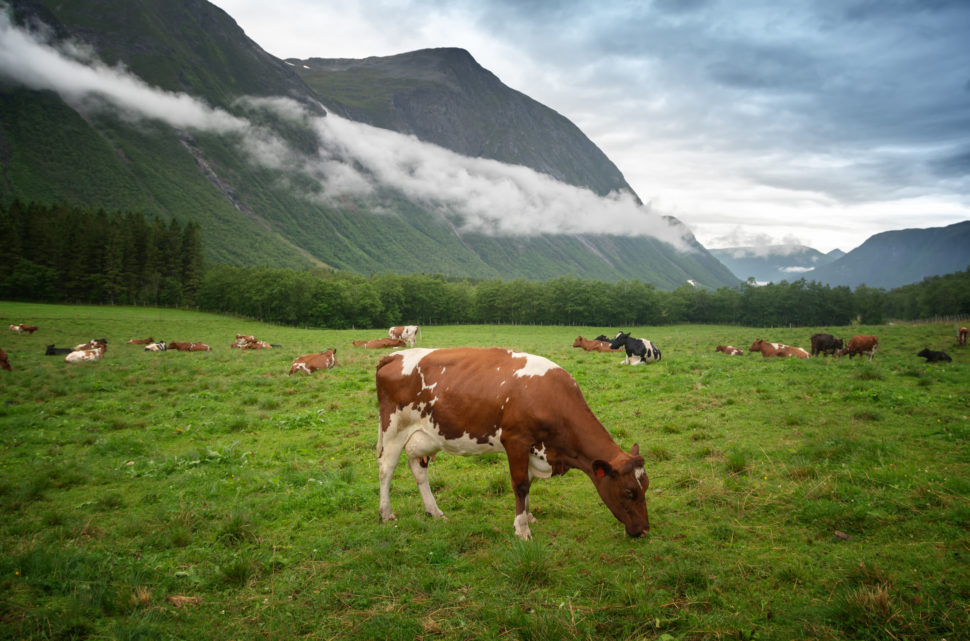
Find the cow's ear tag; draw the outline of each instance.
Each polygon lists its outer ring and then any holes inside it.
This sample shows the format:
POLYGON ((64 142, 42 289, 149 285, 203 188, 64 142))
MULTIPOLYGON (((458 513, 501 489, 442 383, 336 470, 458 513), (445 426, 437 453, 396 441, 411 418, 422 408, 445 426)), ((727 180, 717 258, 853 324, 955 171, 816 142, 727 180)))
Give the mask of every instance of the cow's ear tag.
POLYGON ((605 476, 605 471, 602 467, 598 467, 596 470, 596 476, 597 478, 601 478, 605 476))

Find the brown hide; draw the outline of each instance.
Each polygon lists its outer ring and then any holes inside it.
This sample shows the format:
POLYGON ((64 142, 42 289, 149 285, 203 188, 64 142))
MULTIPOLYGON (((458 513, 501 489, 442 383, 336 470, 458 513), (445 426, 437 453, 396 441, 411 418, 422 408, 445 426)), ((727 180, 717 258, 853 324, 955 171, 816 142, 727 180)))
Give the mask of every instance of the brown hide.
POLYGON ((334 367, 336 363, 335 358, 336 348, 331 349, 318 353, 298 357, 292 364, 289 373, 291 375, 295 372, 301 372, 309 374, 321 369, 329 369, 334 367))
POLYGON ((573 344, 573 347, 581 348, 587 351, 604 352, 614 352, 619 350, 610 349, 610 344, 602 341, 586 339, 578 335, 573 344))
POLYGON ((715 350, 716 352, 720 352, 724 353, 728 355, 744 355, 744 351, 740 349, 733 346, 718 345, 715 350))
POLYGON ((168 350, 185 351, 211 351, 211 347, 201 342, 180 342, 168 341, 167 346, 168 350))
POLYGON ((760 351, 764 357, 774 356, 781 357, 786 357, 809 358, 810 356, 808 352, 800 348, 781 344, 777 347, 773 344, 762 339, 757 339, 748 350, 754 352, 760 351))
POLYGON ((847 345, 840 353, 843 355, 849 354, 850 359, 856 355, 868 354, 871 361, 878 346, 878 338, 873 335, 858 335, 852 337, 847 345))
POLYGON ((403 340, 399 339, 383 338, 364 341, 355 340, 351 343, 356 347, 361 347, 369 349, 377 349, 401 347, 406 347, 407 343, 403 340))

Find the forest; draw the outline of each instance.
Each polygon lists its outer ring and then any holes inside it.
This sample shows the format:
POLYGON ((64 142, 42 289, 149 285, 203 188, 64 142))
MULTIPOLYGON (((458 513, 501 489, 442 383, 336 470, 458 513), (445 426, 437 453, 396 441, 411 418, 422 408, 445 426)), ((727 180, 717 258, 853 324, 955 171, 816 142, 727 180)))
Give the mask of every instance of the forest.
POLYGON ((711 291, 686 284, 670 292, 641 281, 602 282, 566 276, 544 281, 452 278, 433 274, 381 274, 369 276, 317 268, 304 271, 253 266, 203 265, 201 232, 197 223, 164 222, 133 213, 92 212, 65 206, 25 205, 16 202, 0 209, 0 235, 5 241, 0 263, 0 298, 8 300, 181 307, 231 314, 283 325, 324 328, 381 327, 397 324, 518 324, 624 327, 698 323, 725 324, 762 327, 867 324, 970 315, 970 270, 931 278, 889 291, 868 287, 834 287, 803 279, 760 285, 751 281, 711 291))
POLYGON ((120 305, 195 306, 197 292, 203 280, 202 238, 199 226, 192 221, 183 225, 173 219, 167 223, 135 213, 108 213, 103 210, 90 211, 76 207, 29 204, 13 201, 8 207, 0 206, 0 236, 3 240, 3 251, 0 255, 0 298, 10 300, 120 305))

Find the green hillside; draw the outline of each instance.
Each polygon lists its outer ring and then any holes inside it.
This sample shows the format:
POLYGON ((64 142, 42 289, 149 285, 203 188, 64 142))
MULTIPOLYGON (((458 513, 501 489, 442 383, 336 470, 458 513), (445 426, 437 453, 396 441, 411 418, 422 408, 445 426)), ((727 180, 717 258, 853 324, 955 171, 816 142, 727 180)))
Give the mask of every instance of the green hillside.
POLYGON ((208 129, 168 125, 158 117, 135 117, 95 91, 69 104, 57 91, 29 89, 0 73, 0 200, 77 206, 86 210, 137 211, 166 220, 195 221, 201 226, 206 262, 296 268, 323 266, 360 273, 438 273, 458 277, 547 279, 562 276, 608 280, 639 279, 673 289, 689 279, 709 288, 736 284, 738 280, 695 241, 694 251, 682 252, 649 237, 573 236, 551 233, 525 237, 492 236, 461 230, 434 206, 384 185, 363 196, 330 194, 311 164, 333 156, 311 122, 248 107, 240 97, 293 99, 317 119, 325 116, 318 104, 332 102, 335 112, 410 134, 405 124, 418 117, 442 141, 464 141, 463 154, 519 164, 600 193, 628 187, 616 167, 566 118, 503 85, 462 50, 437 50, 407 55, 399 77, 390 83, 387 70, 360 75, 330 75, 330 91, 316 81, 309 87, 291 65, 262 51, 225 12, 203 0, 132 0, 121 5, 94 0, 13 0, 10 13, 19 24, 42 22, 60 39, 90 45, 105 64, 122 67, 154 87, 232 116, 285 144, 295 156, 275 164, 253 160, 254 154, 273 154, 272 144, 244 138, 251 132, 216 133, 208 129), (427 97, 449 96, 441 110, 428 110, 427 97), (371 116, 387 106, 389 90, 394 96, 384 122, 371 116))

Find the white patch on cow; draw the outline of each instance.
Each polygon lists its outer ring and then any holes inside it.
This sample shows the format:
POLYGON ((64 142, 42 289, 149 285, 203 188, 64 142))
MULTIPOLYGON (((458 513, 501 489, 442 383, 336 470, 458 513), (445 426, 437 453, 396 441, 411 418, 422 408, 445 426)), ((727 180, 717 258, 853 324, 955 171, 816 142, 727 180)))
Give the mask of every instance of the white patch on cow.
POLYGON ((401 356, 402 366, 402 374, 406 376, 411 375, 418 364, 424 357, 436 350, 432 348, 413 348, 397 352, 401 356))
POLYGON ((545 444, 542 444, 541 449, 534 447, 530 450, 529 469, 529 478, 549 478, 552 474, 552 470, 551 466, 548 462, 545 444))
POLYGON ((642 490, 644 487, 644 481, 647 477, 647 475, 644 468, 640 467, 634 470, 634 476, 642 490))
POLYGON ((513 358, 526 358, 526 364, 514 372, 514 376, 518 377, 533 376, 543 376, 549 371, 555 369, 561 369, 558 365, 546 358, 532 354, 508 351, 513 358))
POLYGON ((406 444, 416 432, 422 432, 421 440, 424 445, 418 455, 427 456, 439 451, 444 451, 450 454, 463 456, 505 451, 500 439, 502 431, 499 427, 495 433, 487 437, 487 441, 483 443, 465 432, 459 438, 447 439, 441 432, 431 415, 421 416, 430 404, 420 403, 406 406, 394 412, 390 417, 389 426, 384 436, 385 444, 388 438, 396 439, 401 438, 406 444))
MULTIPOLYGON (((436 382, 430 385, 426 383, 423 371, 422 372, 419 368, 418 372, 421 382, 421 389, 426 390, 433 391, 435 387, 439 384, 436 382)), ((436 398, 432 401, 432 406, 437 399, 436 398)))

